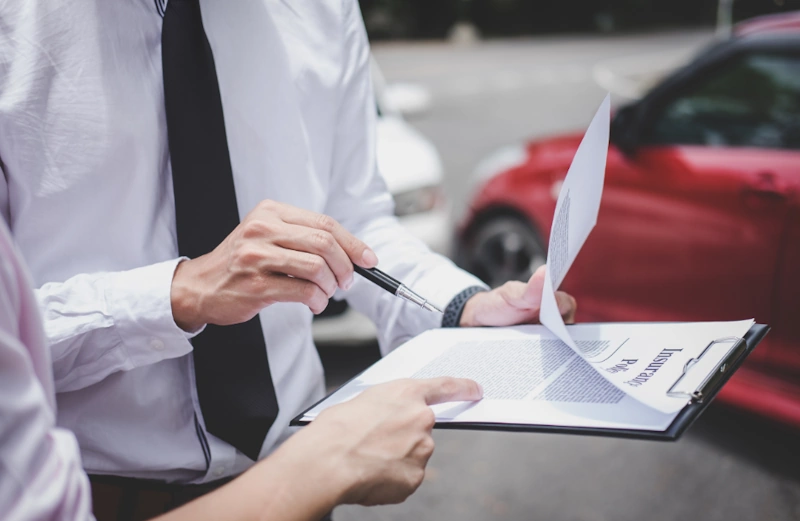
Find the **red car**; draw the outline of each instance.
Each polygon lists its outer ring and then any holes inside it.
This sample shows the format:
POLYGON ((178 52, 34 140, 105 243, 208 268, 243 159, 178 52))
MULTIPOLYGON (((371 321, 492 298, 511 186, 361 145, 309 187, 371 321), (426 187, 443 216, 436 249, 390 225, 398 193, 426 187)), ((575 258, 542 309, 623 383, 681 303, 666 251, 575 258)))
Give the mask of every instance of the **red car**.
MULTIPOLYGON (((800 16, 780 16, 740 24, 733 39, 715 45, 651 90, 641 101, 618 110, 613 118, 604 192, 597 224, 562 285, 579 300, 578 321, 692 321, 754 318, 772 326, 772 331, 719 395, 720 399, 800 427, 800 16)), ((529 143, 523 150, 504 152, 494 162, 515 163, 486 178, 470 205, 469 216, 459 231, 457 258, 460 264, 494 286, 510 279, 524 280, 543 261, 559 188, 583 134, 578 133, 529 143)))

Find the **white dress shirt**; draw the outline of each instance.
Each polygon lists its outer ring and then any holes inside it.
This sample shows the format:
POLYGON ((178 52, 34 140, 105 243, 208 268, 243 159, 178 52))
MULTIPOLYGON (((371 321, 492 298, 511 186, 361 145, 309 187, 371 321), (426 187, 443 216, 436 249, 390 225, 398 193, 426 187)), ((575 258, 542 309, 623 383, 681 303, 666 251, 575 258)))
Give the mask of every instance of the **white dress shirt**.
MULTIPOLYGON (((51 351, 59 411, 58 424, 75 431, 88 472, 198 483, 242 472, 252 463, 228 444, 196 428, 195 416, 202 422, 193 377, 190 337, 177 327, 171 315, 170 286, 178 259, 173 198, 162 90, 159 0, 29 0, 0 3, 0 210, 32 271, 51 351)), ((281 1, 277 0, 201 0, 205 28, 215 56, 239 208, 242 217, 263 199, 272 199, 332 216, 376 250, 382 268, 442 308, 464 288, 481 283, 406 233, 393 216, 393 201, 375 167, 375 108, 369 74, 368 43, 356 0, 281 1)), ((312 313, 301 304, 275 304, 260 312, 280 413, 262 448, 262 457, 290 433, 289 419, 323 395, 323 370, 311 338, 312 313)), ((376 323, 383 352, 441 322, 441 316, 421 311, 358 277, 353 287, 342 296, 376 323)))
POLYGON ((42 329, 40 314, 26 273, 4 223, 0 221, 0 442, 0 519, 7 521, 58 520, 78 521, 92 518, 89 483, 82 468, 78 445, 72 433, 56 426, 55 398, 50 356, 42 329))

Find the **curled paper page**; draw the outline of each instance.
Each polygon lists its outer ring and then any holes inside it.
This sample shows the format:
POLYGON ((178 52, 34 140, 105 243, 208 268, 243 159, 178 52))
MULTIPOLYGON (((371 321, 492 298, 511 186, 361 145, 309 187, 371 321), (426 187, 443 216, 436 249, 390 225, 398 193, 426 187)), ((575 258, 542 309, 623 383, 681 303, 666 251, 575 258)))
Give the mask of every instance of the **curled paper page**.
POLYGON ((610 120, 610 95, 607 95, 592 120, 576 152, 560 191, 552 224, 548 248, 547 266, 539 321, 560 339, 575 350, 579 351, 575 343, 568 333, 556 303, 555 292, 559 287, 589 234, 596 224, 602 195, 609 142, 610 120))

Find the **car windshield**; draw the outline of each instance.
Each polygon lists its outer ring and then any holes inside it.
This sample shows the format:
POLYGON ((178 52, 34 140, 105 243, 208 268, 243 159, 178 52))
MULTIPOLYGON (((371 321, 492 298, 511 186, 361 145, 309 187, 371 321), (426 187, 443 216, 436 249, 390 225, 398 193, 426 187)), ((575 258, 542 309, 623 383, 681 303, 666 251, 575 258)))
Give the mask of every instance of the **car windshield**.
POLYGON ((659 144, 690 144, 716 146, 800 149, 800 55, 760 55, 752 54, 744 57, 716 72, 692 90, 668 103, 652 128, 650 141, 659 144))

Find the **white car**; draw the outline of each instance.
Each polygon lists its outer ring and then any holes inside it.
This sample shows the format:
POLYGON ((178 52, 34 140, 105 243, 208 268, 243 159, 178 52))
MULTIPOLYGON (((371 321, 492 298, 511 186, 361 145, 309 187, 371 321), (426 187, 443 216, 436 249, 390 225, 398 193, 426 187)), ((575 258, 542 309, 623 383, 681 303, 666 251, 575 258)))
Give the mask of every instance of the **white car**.
MULTIPOLYGON (((443 172, 441 157, 432 143, 403 119, 401 111, 407 112, 424 110, 429 104, 425 91, 412 85, 387 85, 373 60, 373 81, 376 93, 378 117, 377 128, 377 159, 378 167, 395 199, 395 213, 402 224, 413 234, 421 239, 433 250, 446 255, 450 254, 451 238, 451 221, 449 207, 442 192, 443 172)), ((374 340, 376 333, 374 326, 366 317, 347 306, 346 302, 332 300, 324 313, 314 319, 313 326, 314 339, 319 344, 330 343, 364 342, 374 340)))

